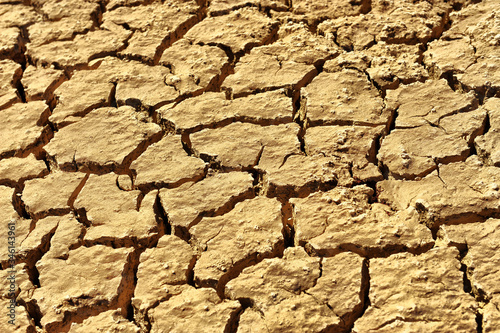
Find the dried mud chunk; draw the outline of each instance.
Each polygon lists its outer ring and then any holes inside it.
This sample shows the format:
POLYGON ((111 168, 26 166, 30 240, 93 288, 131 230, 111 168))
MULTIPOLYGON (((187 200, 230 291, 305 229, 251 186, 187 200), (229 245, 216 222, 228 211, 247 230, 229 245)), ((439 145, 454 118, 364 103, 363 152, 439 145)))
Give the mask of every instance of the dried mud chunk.
POLYGON ((353 178, 362 181, 381 180, 382 175, 375 164, 376 160, 376 148, 377 142, 385 130, 385 126, 370 127, 352 126, 321 126, 308 128, 304 138, 306 151, 308 155, 316 155, 321 154, 328 157, 340 157, 342 161, 352 166, 352 172, 353 178))
POLYGON ((194 279, 199 286, 222 288, 226 282, 245 267, 266 257, 272 257, 283 251, 283 242, 281 215, 281 204, 275 199, 270 199, 262 197, 258 197, 250 200, 246 200, 235 205, 234 209, 228 213, 218 217, 205 217, 197 225, 190 229, 192 236, 191 240, 202 252, 194 268, 194 279))
POLYGON ((417 210, 421 222, 431 227, 446 223, 468 222, 479 217, 488 217, 498 213, 500 209, 499 200, 500 196, 498 184, 500 184, 500 176, 496 167, 482 166, 477 157, 473 156, 463 162, 452 163, 439 166, 439 173, 435 171, 420 180, 415 181, 399 180, 385 180, 377 183, 377 189, 379 193, 379 199, 397 209, 405 209, 409 207, 417 210))
POLYGON ((306 87, 302 89, 305 101, 304 117, 310 125, 345 125, 349 124, 362 125, 386 125, 389 121, 391 115, 389 111, 384 108, 383 101, 378 91, 370 82, 365 75, 355 70, 345 69, 340 72, 328 73, 324 72, 315 77, 311 83, 306 87))
POLYGON ((439 121, 444 117, 469 110, 477 106, 477 101, 472 94, 461 94, 452 90, 444 79, 439 80, 428 80, 424 83, 417 82, 401 87, 396 90, 389 90, 386 97, 388 108, 393 110, 397 110, 398 115, 395 124, 396 128, 402 128, 413 127, 431 124, 432 125, 439 125, 439 121))
POLYGON ((460 225, 441 226, 440 235, 447 241, 467 249, 466 255, 461 262, 467 266, 467 276, 471 283, 474 294, 479 295, 488 300, 500 293, 500 253, 498 252, 500 236, 500 220, 496 219, 489 219, 481 223, 471 223, 460 225))
POLYGON ((303 246, 307 241, 324 233, 326 229, 330 224, 347 220, 370 209, 369 201, 373 194, 373 190, 364 185, 352 187, 353 189, 337 187, 329 191, 312 193, 307 198, 291 198, 290 202, 293 206, 293 210, 295 233, 295 242, 297 246, 303 246))
POLYGON ((483 321, 482 325, 483 329, 483 332, 488 333, 494 333, 498 332, 498 327, 500 327, 500 297, 496 296, 483 308, 483 321))
MULTIPOLYGON (((320 274, 320 258, 309 257, 301 247, 286 248, 283 258, 265 259, 256 265, 247 268, 236 278, 228 283, 226 287, 226 296, 232 299, 250 299, 252 303, 252 309, 261 313, 263 318, 257 322, 265 325, 269 332, 290 332, 305 331, 309 332, 340 331, 343 327, 342 320, 338 317, 353 311, 359 312, 361 267, 361 258, 352 254, 327 259, 325 270, 320 274), (331 279, 336 275, 335 271, 343 271, 347 276, 360 275, 356 279, 341 281, 329 288, 331 295, 343 293, 342 300, 346 304, 335 304, 333 312, 325 302, 336 301, 314 286, 318 285, 331 284, 331 279), (329 261, 337 259, 334 263, 329 261)), ((239 328, 243 331, 250 331, 249 323, 245 320, 239 328)))
POLYGON ((200 159, 193 156, 189 156, 183 148, 180 135, 166 136, 160 141, 149 146, 144 153, 131 163, 130 168, 136 172, 135 182, 135 186, 141 187, 175 185, 179 185, 183 182, 197 180, 201 178, 205 173, 205 163, 200 159))
POLYGON ((40 45, 49 43, 58 40, 70 40, 77 34, 84 33, 88 31, 94 26, 94 22, 99 20, 100 11, 99 4, 90 1, 68 0, 52 0, 48 1, 32 1, 39 11, 44 17, 44 21, 39 21, 28 27, 28 31, 31 45, 40 45))
POLYGON ((0 185, 14 186, 19 183, 22 183, 27 180, 44 176, 49 172, 43 160, 37 160, 32 153, 25 158, 12 158, 0 160, 0 185))
POLYGON ((366 50, 343 53, 334 59, 325 63, 323 70, 327 72, 334 72, 342 70, 344 68, 353 68, 366 73, 376 84, 378 88, 383 90, 392 89, 396 89, 400 83, 407 84, 427 79, 429 75, 427 71, 421 64, 422 44, 411 45, 401 44, 389 44, 385 42, 380 42, 366 50))
POLYGON ((14 189, 0 185, 0 222, 0 235, 5 241, 1 243, 0 262, 3 269, 10 266, 13 262, 14 264, 16 258, 9 254, 13 250, 9 251, 9 242, 12 242, 14 239, 8 237, 15 237, 15 241, 14 243, 10 243, 11 247, 13 244, 15 248, 19 248, 21 241, 29 234, 30 228, 30 220, 22 219, 15 210, 13 204, 14 189), (14 261, 9 261, 10 259, 14 261))
POLYGON ((22 74, 22 69, 21 65, 11 60, 0 60, 0 110, 11 105, 16 102, 21 102, 17 92, 16 86, 22 74))
MULTIPOLYGON (((498 4, 495 0, 482 3, 474 4, 458 12, 450 14, 450 18, 453 22, 451 28, 445 33, 445 37, 451 39, 464 39, 466 42, 470 40, 475 52, 475 63, 465 69, 463 74, 457 74, 456 76, 460 82, 468 88, 477 90, 484 94, 488 92, 492 87, 495 92, 500 88, 500 77, 498 73, 495 69, 499 66, 500 62, 497 55, 500 42, 500 14, 498 11, 498 4)), ((446 59, 452 62, 454 55, 448 53, 446 59)))
POLYGON ((208 129, 192 134, 190 137, 192 148, 198 156, 220 163, 224 167, 232 169, 244 169, 258 165, 262 170, 278 169, 286 157, 292 154, 300 154, 300 143, 297 137, 300 128, 296 123, 273 126, 262 126, 251 124, 235 122, 227 126, 216 129, 208 129))
POLYGON ((238 326, 237 333, 256 333, 269 332, 268 328, 267 328, 265 320, 260 312, 251 308, 247 308, 240 316, 238 326))
MULTIPOLYGON (((65 75, 63 71, 52 68, 47 68, 35 67, 30 65, 26 69, 23 74, 22 80, 21 80, 27 100, 29 101, 43 99, 47 100, 47 99, 51 98, 54 91, 65 79, 65 75)), ((72 97, 81 96, 81 89, 72 97)))
POLYGON ((14 59, 19 58, 22 53, 21 46, 21 32, 19 28, 15 27, 8 28, 0 28, 0 59, 7 59, 5 58, 14 59))
POLYGON ((0 307, 4 310, 4 314, 0 320, 0 329, 4 332, 29 333, 33 333, 37 332, 37 328, 33 319, 31 319, 25 307, 24 306, 16 305, 14 302, 14 307, 12 310, 8 307, 12 304, 10 299, 0 299, 0 307), (12 314, 12 317, 9 315, 12 314))
POLYGON ((139 333, 140 331, 139 327, 135 326, 134 324, 123 317, 119 310, 110 310, 101 313, 97 315, 86 319, 81 323, 72 323, 70 329, 67 333, 86 333, 95 330, 103 332, 110 332, 133 333, 139 333))
POLYGON ((424 55, 423 61, 427 68, 429 68, 435 78, 440 78, 444 75, 451 72, 453 74, 465 72, 468 67, 475 63, 476 59, 474 48, 471 44, 470 39, 462 38, 464 39, 458 39, 448 40, 442 39, 434 41, 428 44, 428 48, 424 55))
POLYGON ((56 133, 53 139, 44 148, 54 163, 63 169, 83 169, 101 172, 115 170, 122 168, 133 160, 137 154, 160 135, 161 128, 157 124, 141 122, 139 114, 132 107, 122 106, 117 109, 112 107, 93 110, 81 120, 65 127, 56 133))
POLYGON ((103 18, 104 22, 112 22, 112 23, 125 26, 134 32, 128 43, 127 47, 119 53, 123 55, 150 60, 148 61, 156 60, 163 48, 179 38, 191 27, 201 19, 202 15, 195 1, 185 1, 153 2, 147 5, 130 7, 120 7, 104 13, 103 18))
POLYGON ((318 279, 315 286, 307 291, 307 292, 318 300, 328 305, 329 307, 337 316, 342 318, 345 326, 350 327, 361 313, 364 304, 364 300, 361 295, 363 295, 367 287, 365 284, 362 274, 363 258, 353 253, 348 253, 342 253, 330 258, 323 258, 321 263, 322 267, 322 274, 318 279))
MULTIPOLYGON (((11 265, 7 265, 3 270, 0 270, 0 300, 6 300, 10 301, 13 299, 17 300, 18 305, 24 301, 28 302, 35 287, 30 280, 28 272, 29 267, 25 264, 18 264, 13 267, 11 265)), ((5 317, 12 318, 8 315, 11 310, 8 309, 5 317)))
POLYGON ((57 223, 57 228, 53 234, 52 238, 50 240, 50 249, 44 254, 44 258, 63 259, 68 259, 69 251, 80 246, 82 242, 81 239, 84 234, 85 227, 79 222, 76 219, 71 213, 63 216, 50 216, 37 221, 37 225, 57 223))
POLYGON ((160 64, 169 67, 171 71, 171 75, 164 79, 167 85, 175 87, 176 91, 181 95, 190 94, 196 94, 211 87, 215 87, 219 82, 220 75, 224 74, 229 63, 226 53, 220 48, 215 46, 191 44, 186 39, 181 39, 165 50, 160 60, 160 64))
POLYGON ((146 108, 151 107, 157 108, 163 104, 174 100, 179 96, 179 92, 176 91, 174 87, 167 85, 166 80, 170 74, 170 70, 162 66, 149 66, 136 61, 124 61, 116 58, 108 57, 103 62, 97 69, 110 78, 108 80, 116 83, 116 101, 118 105, 131 105, 135 107, 142 106, 146 108))
POLYGON ((179 295, 172 297, 169 301, 163 302, 157 307, 150 310, 148 314, 152 324, 151 333, 170 332, 200 332, 204 331, 208 332, 221 333, 226 332, 226 327, 228 323, 241 309, 239 302, 235 301, 221 300, 213 289, 205 288, 197 289, 190 287, 179 295))
POLYGON ((491 98, 484 103, 483 108, 488 111, 490 128, 487 133, 475 139, 474 142, 479 156, 489 165, 500 166, 500 148, 498 145, 500 138, 500 98, 491 98))
POLYGON ((460 161, 464 161, 467 157, 469 153, 469 147, 467 143, 463 138, 461 133, 452 133, 448 134, 444 130, 428 125, 424 125, 416 128, 398 129, 393 130, 389 135, 384 138, 377 156, 380 162, 387 167, 391 175, 397 178, 413 179, 416 177, 422 177, 437 169, 438 163, 447 163, 460 161))
POLYGON ((252 8, 242 8, 227 15, 207 18, 188 31, 184 38, 193 43, 213 44, 222 45, 230 48, 233 54, 244 52, 255 46, 264 44, 270 40, 276 32, 277 28, 277 22, 272 21, 256 9, 252 8))
POLYGON ((207 92, 200 96, 187 99, 172 107, 168 106, 163 107, 158 110, 158 115, 166 126, 173 127, 178 133, 187 132, 194 132, 206 127, 216 127, 236 121, 243 121, 267 125, 285 123, 291 122, 293 110, 292 103, 292 99, 286 96, 283 90, 273 91, 232 100, 226 100, 224 93, 207 92))
POLYGON ((461 83, 470 89, 482 91, 487 95, 491 95, 490 89, 492 90, 493 94, 499 91, 500 87, 500 76, 498 69, 500 66, 500 59, 492 57, 484 59, 478 60, 478 62, 470 66, 464 74, 458 74, 457 77, 461 83))
POLYGON ((8 1, 0 1, 1 6, 0 9, 0 28, 15 27, 19 27, 28 25, 34 22, 39 19, 39 15, 32 7, 20 4, 16 4, 17 1, 6 0, 8 1))
POLYGON ((464 331, 471 332, 476 330, 475 313, 475 303, 473 298, 463 291, 463 274, 460 270, 460 264, 457 258, 459 253, 456 249, 444 248, 435 248, 421 255, 416 256, 406 253, 397 254, 390 257, 370 260, 370 291, 369 296, 371 304, 361 318, 356 321, 352 332, 403 332, 412 331, 453 332, 464 331))
POLYGON ((156 193, 150 193, 145 196, 138 209, 138 196, 142 193, 138 191, 122 191, 116 184, 116 175, 111 173, 103 175, 90 175, 74 203, 74 207, 80 212, 84 210, 86 218, 90 224, 84 237, 84 242, 91 245, 96 243, 107 244, 123 244, 123 246, 131 246, 136 242, 149 244, 156 235, 163 233, 162 226, 156 222, 153 206, 156 198, 156 193))
POLYGON ((185 236, 185 232, 191 227, 198 222, 201 216, 209 216, 216 213, 229 210, 236 200, 241 200, 247 198, 253 197, 253 179, 250 174, 241 172, 230 172, 232 173, 218 174, 206 178, 196 183, 190 182, 184 184, 179 187, 172 189, 164 189, 160 190, 160 195, 161 203, 168 216, 168 219, 176 235, 185 236))
POLYGON ((288 25, 281 28, 280 32, 282 37, 274 44, 253 48, 250 53, 242 57, 234 68, 234 74, 228 76, 224 82, 222 88, 231 91, 235 97, 242 96, 258 91, 264 91, 279 88, 295 89, 300 88, 310 81, 317 72, 315 64, 338 55, 339 49, 334 43, 320 36, 314 35, 303 25, 288 25))
POLYGON ((370 2, 365 0, 358 0, 347 3, 340 1, 324 1, 296 0, 293 3, 293 13, 306 20, 311 24, 317 24, 319 21, 347 16, 353 16, 368 12, 370 8, 370 2))
POLYGON ((407 84, 418 81, 424 81, 428 76, 427 70, 420 64, 421 60, 421 45, 388 44, 384 42, 380 42, 375 45, 365 52, 370 59, 370 68, 367 68, 366 71, 371 79, 382 89, 395 89, 400 83, 407 84))
POLYGON ((110 57, 90 63, 97 69, 76 71, 70 80, 62 84, 55 92, 58 103, 50 120, 62 126, 66 125, 85 115, 94 108, 109 106, 115 101, 119 106, 130 105, 139 109, 148 109, 152 107, 158 107, 168 102, 174 101, 179 95, 175 88, 167 85, 165 81, 170 75, 170 70, 162 66, 149 66, 136 61, 128 61, 110 57), (154 95, 150 91, 155 91, 154 95))
POLYGON ((113 84, 109 79, 108 75, 97 70, 84 70, 82 71, 75 71, 70 80, 63 82, 54 92, 57 103, 49 120, 60 128, 78 120, 93 109, 110 105, 112 97, 113 84))
POLYGON ((77 35, 73 40, 67 41, 56 41, 45 45, 37 46, 28 44, 27 49, 27 54, 36 65, 44 65, 53 64, 61 67, 70 68, 86 67, 93 58, 100 57, 107 54, 111 54, 121 49, 131 33, 118 26, 110 26, 109 29, 91 31, 84 35, 77 35))
POLYGON ((367 256, 383 255, 395 250, 419 250, 432 247, 434 243, 431 233, 425 226, 419 224, 417 213, 401 211, 395 214, 388 206, 377 203, 370 204, 374 190, 362 184, 351 189, 338 187, 327 192, 318 192, 301 199, 297 198, 289 199, 293 206, 295 232, 297 245, 304 245, 310 252, 322 255, 331 255, 348 250, 367 256))
POLYGON ((13 156, 20 157, 28 156, 29 151, 48 141, 48 130, 42 126, 50 111, 48 107, 44 102, 37 101, 28 103, 17 103, 6 109, 0 111, 3 120, 2 129, 0 133, 0 159, 13 156))
POLYGON ((451 9, 450 5, 441 3, 433 4, 426 2, 414 2, 407 0, 398 0, 390 3, 381 0, 371 2, 371 12, 365 15, 341 17, 322 22, 318 27, 318 31, 326 36, 336 40, 341 47, 351 50, 361 50, 377 42, 384 41, 388 43, 400 43, 414 44, 418 42, 425 43, 431 39, 439 36, 442 32, 447 21, 448 14, 451 9))
POLYGON ((37 260, 50 248, 50 240, 58 226, 57 220, 51 219, 44 219, 42 223, 36 225, 34 229, 29 232, 25 238, 24 236, 17 248, 16 246, 16 256, 20 261, 26 262, 30 265, 34 265, 37 260))
POLYGON ((70 252, 67 260, 42 258, 36 265, 39 275, 40 287, 34 291, 33 297, 36 301, 42 315, 41 324, 46 331, 67 331, 71 321, 80 320, 109 309, 118 308, 125 309, 127 301, 133 292, 132 286, 133 274, 131 265, 132 257, 132 249, 119 248, 115 249, 100 245, 88 248, 84 246, 70 252))
POLYGON ((36 179, 25 181, 25 187, 22 194, 22 199, 25 203, 27 212, 36 219, 47 215, 62 215, 68 213, 70 209, 69 203, 74 198, 72 197, 81 184, 85 177, 84 173, 71 173, 56 171, 41 179, 36 179))
POLYGON ((232 91, 234 97, 239 97, 247 95, 254 92, 259 92, 279 88, 293 89, 295 87, 301 87, 314 76, 317 72, 316 68, 312 65, 290 62, 281 62, 273 54, 267 54, 262 50, 256 48, 249 54, 242 57, 235 67, 235 73, 227 77, 223 84, 223 89, 232 91))
POLYGON ((147 249, 141 254, 137 274, 137 283, 132 301, 135 312, 136 319, 142 327, 148 325, 145 321, 146 312, 151 308, 168 299, 174 295, 180 294, 187 286, 195 259, 195 255, 189 244, 175 236, 171 235, 165 235, 160 238, 156 247, 151 249, 147 249))
POLYGON ((288 198, 292 196, 297 196, 301 197, 306 196, 310 193, 319 189, 331 187, 336 185, 347 186, 352 185, 353 181, 350 175, 348 165, 341 162, 336 158, 317 155, 313 156, 293 155, 288 157, 281 167, 277 169, 269 171, 265 181, 266 190, 267 196, 271 197, 288 198))
POLYGON ((455 114, 441 119, 439 122, 439 126, 448 134, 460 134, 470 147, 473 143, 477 136, 484 133, 487 114, 486 105, 476 110, 468 112, 455 114))

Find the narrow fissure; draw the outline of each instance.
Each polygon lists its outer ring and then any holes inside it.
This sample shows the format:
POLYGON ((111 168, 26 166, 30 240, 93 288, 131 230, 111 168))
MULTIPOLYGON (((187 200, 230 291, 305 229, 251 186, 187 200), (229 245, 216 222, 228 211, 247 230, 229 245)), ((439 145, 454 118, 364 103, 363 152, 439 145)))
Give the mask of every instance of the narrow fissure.
POLYGON ((293 213, 293 205, 289 201, 285 201, 287 202, 282 203, 281 211, 282 223, 283 224, 282 231, 283 236, 284 240, 284 245, 285 249, 291 247, 295 246, 295 233, 293 213))

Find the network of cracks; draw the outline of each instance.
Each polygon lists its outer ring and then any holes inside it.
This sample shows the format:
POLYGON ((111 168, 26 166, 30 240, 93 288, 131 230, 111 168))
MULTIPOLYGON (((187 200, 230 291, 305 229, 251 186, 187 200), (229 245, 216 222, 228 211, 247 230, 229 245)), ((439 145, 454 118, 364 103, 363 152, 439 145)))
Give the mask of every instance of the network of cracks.
POLYGON ((349 1, 273 0, 0 0, 0 172, 0 314, 0 331, 19 332, 376 332, 500 332, 500 123, 500 2, 496 0, 473 1, 363 0, 349 1), (15 271, 15 321, 7 316, 13 267, 15 271), (9 232, 15 230, 15 266, 9 258, 9 232))

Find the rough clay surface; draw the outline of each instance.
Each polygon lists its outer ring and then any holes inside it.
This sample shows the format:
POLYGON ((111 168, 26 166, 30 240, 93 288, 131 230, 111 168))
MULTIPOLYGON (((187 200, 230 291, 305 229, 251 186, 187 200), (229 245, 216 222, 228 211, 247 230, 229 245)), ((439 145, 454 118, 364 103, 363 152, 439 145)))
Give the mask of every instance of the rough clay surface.
POLYGON ((164 333, 204 332, 241 333, 457 332, 500 333, 500 0, 393 0, 314 1, 301 0, 0 0, 0 188, 0 332, 45 333, 85 332, 164 333))

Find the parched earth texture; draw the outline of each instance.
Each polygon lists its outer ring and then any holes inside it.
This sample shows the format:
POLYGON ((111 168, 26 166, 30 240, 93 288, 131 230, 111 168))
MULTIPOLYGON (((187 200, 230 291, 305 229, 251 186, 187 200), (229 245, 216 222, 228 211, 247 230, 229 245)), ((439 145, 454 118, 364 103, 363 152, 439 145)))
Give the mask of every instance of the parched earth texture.
POLYGON ((392 332, 500 332, 500 0, 84 0, 0 0, 0 332, 210 332, 392 332), (15 266, 9 255, 9 232, 15 228, 15 266), (13 294, 16 301, 14 325, 8 316, 13 294), (15 273, 15 290, 9 294, 13 269, 15 273))

